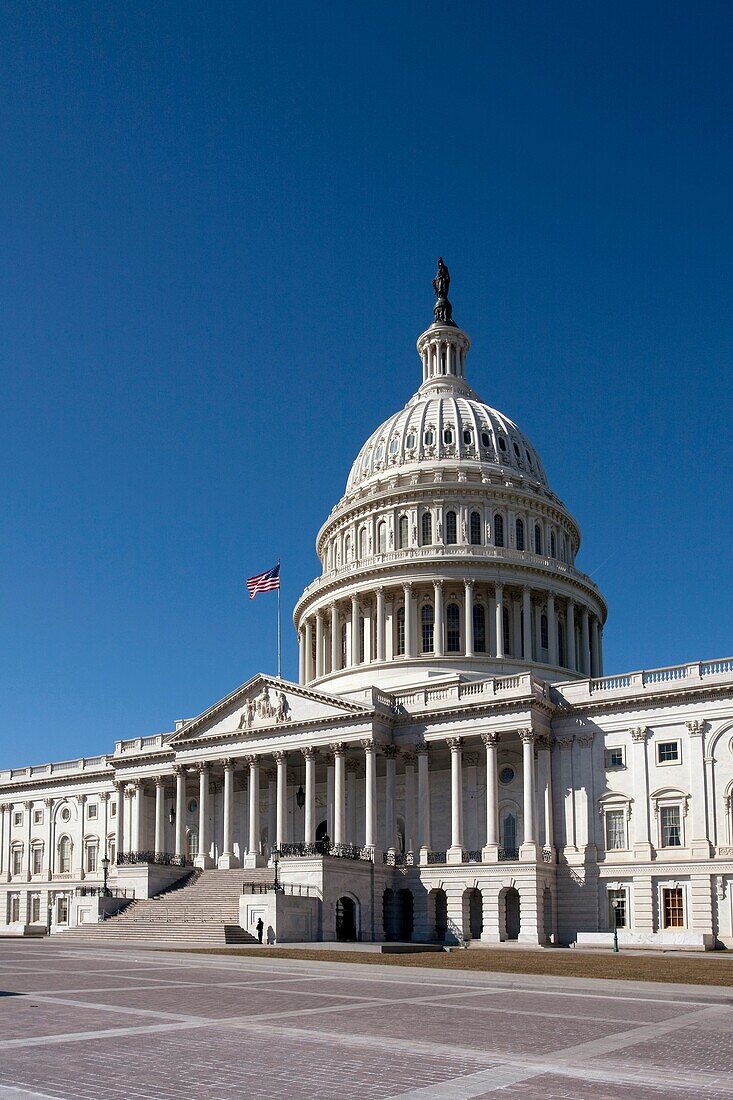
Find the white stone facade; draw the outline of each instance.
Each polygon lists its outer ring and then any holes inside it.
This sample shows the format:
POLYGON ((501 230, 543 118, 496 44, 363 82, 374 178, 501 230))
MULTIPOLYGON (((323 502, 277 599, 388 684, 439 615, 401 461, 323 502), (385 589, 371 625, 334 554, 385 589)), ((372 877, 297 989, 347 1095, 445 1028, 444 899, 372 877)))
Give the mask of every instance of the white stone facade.
POLYGON ((407 406, 374 432, 359 453, 341 499, 317 536, 322 575, 307 588, 293 612, 300 646, 299 685, 258 675, 206 712, 166 734, 120 741, 110 756, 0 772, 0 930, 18 933, 60 929, 93 912, 80 901, 102 885, 102 856, 111 857, 110 886, 147 895, 173 879, 189 859, 205 868, 262 867, 277 847, 282 882, 310 887, 310 900, 271 902, 282 928, 309 929, 312 938, 516 939, 527 944, 602 942, 612 928, 613 901, 623 943, 733 945, 733 659, 613 676, 603 674, 602 633, 607 607, 595 584, 574 566, 581 542, 578 525, 549 487, 539 456, 514 423, 481 402, 465 380, 469 338, 450 321, 439 320, 417 340, 424 381, 407 406))

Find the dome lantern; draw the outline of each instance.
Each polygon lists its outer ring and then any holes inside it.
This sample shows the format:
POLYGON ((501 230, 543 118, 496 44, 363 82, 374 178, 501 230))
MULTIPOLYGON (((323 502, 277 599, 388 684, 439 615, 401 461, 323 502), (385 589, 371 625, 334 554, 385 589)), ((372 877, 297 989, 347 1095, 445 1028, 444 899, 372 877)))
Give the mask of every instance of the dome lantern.
POLYGON ((450 284, 450 274, 441 256, 438 261, 438 269, 432 284, 436 294, 434 309, 434 323, 418 338, 417 347, 423 366, 423 385, 437 383, 466 392, 469 388, 465 382, 465 360, 470 344, 467 334, 458 327, 452 316, 452 305, 447 297, 450 284))

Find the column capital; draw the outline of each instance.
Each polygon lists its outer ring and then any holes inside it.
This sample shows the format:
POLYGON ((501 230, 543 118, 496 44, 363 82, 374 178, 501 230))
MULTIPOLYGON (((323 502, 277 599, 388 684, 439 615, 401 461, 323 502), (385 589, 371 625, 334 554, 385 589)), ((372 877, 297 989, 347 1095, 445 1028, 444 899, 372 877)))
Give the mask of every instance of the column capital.
POLYGON ((423 741, 416 744, 414 747, 415 754, 418 756, 429 756, 429 747, 428 743, 423 741))
POLYGON ((165 776, 156 776, 154 779, 154 785, 156 789, 163 788, 165 784, 165 776))
POLYGON ((230 757, 224 757, 219 762, 220 766, 222 766, 224 770, 233 770, 234 766, 234 760, 230 757))
POLYGON ((449 748, 451 752, 460 752, 463 745, 463 737, 446 737, 446 743, 449 748))
POLYGON ((283 750, 275 750, 272 755, 277 765, 284 764, 287 758, 287 753, 283 750))
POLYGON ((336 742, 329 745, 330 751, 335 755, 341 756, 345 754, 346 747, 344 742, 336 742))
POLYGON ((251 768, 258 766, 260 758, 258 754, 245 755, 244 759, 245 763, 251 768))
POLYGON ((492 731, 488 731, 481 734, 481 740, 485 746, 494 746, 498 744, 500 740, 500 736, 498 732, 492 731))
MULTIPOLYGON (((99 798, 100 802, 104 803, 108 802, 110 795, 108 791, 103 791, 99 793, 99 798)), ((46 800, 44 800, 45 805, 46 800)))
POLYGON ((581 746, 588 747, 592 745, 594 740, 595 734, 593 731, 587 731, 577 735, 576 739, 581 746))
POLYGON ((643 726, 645 727, 638 727, 630 729, 631 738, 634 743, 644 743, 647 739, 650 733, 649 727, 643 726))
MULTIPOLYGON (((45 808, 52 808, 54 801, 52 798, 46 798, 43 800, 45 808)), ((2 809, 11 808, 5 805, 2 809)), ((122 784, 117 784, 118 788, 122 784)))
POLYGON ((703 735, 707 726, 707 722, 703 720, 693 720, 686 722, 686 725, 688 732, 691 737, 698 737, 703 735))
POLYGON ((377 748, 377 745, 374 739, 370 738, 361 739, 362 748, 367 752, 376 752, 377 748))
POLYGON ((300 749, 303 756, 306 760, 314 758, 316 755, 316 748, 313 746, 305 746, 300 749))
POLYGON ((433 581, 433 585, 436 590, 443 588, 444 582, 443 578, 438 578, 433 581))
POLYGON ((132 786, 126 786, 124 792, 124 797, 129 800, 130 800, 135 796, 137 788, 131 785, 132 786))
MULTIPOLYGON (((26 811, 30 811, 33 806, 33 801, 29 800, 22 803, 26 811)), ((86 796, 77 796, 77 798, 81 797, 86 798, 86 796)))
POLYGON ((408 749, 402 752, 403 762, 405 766, 414 766, 416 758, 416 754, 408 749))
POLYGON ((574 734, 569 736, 556 738, 555 743, 560 750, 566 750, 571 749, 573 743, 575 739, 574 734))
POLYGON ((405 593, 411 593, 413 585, 413 581, 408 580, 403 582, 402 583, 402 587, 405 593))
POLYGON ((388 759, 395 759, 398 755, 398 748, 393 745, 385 745, 382 749, 383 756, 388 759))
POLYGON ((200 775, 206 773, 210 771, 210 763, 207 761, 200 761, 196 763, 196 770, 200 775))
POLYGON ((177 777, 185 774, 186 769, 184 765, 180 763, 173 763, 172 768, 173 774, 177 777))
POLYGON ((517 731, 519 737, 523 744, 534 744, 537 735, 531 727, 527 727, 521 728, 517 731))
POLYGON ((471 589, 474 587, 475 581, 471 578, 467 578, 463 581, 466 589, 471 589))

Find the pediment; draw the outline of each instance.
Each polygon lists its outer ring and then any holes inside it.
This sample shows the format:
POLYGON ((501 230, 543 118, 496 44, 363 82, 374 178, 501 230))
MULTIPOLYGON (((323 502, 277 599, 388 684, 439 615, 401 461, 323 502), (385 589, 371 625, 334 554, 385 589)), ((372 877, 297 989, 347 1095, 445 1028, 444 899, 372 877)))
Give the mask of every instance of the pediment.
POLYGON ((185 724, 170 740, 171 746, 181 745, 189 741, 240 733, 244 736, 272 733, 305 724, 332 719, 367 716, 373 712, 370 708, 273 677, 257 675, 234 692, 185 724))

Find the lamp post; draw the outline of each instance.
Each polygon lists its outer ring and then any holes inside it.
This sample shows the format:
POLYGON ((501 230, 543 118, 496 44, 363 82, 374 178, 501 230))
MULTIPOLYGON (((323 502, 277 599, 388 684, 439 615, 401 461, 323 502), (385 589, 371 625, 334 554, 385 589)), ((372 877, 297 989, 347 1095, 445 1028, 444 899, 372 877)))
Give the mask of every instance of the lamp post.
POLYGON ((47 933, 50 937, 51 931, 52 922, 53 914, 53 900, 49 892, 47 904, 47 933))
POLYGON ((108 877, 110 865, 110 860, 106 851, 105 854, 101 861, 103 872, 103 883, 102 896, 107 897, 112 896, 108 886, 108 877))
POLYGON ((618 897, 614 897, 612 901, 613 925, 613 952, 618 953, 619 949, 618 942, 618 912, 621 906, 621 901, 618 897))

